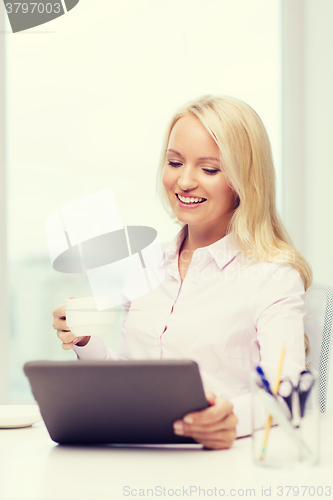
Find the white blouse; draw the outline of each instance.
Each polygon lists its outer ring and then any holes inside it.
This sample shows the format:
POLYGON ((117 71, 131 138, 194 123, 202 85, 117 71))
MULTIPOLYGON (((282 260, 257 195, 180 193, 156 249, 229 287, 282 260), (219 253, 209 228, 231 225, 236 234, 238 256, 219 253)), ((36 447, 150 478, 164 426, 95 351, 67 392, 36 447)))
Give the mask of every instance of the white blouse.
POLYGON ((117 352, 111 351, 100 337, 92 336, 88 345, 74 348, 79 359, 192 359, 198 363, 204 387, 230 400, 234 406, 234 412, 238 418, 237 435, 244 436, 251 432, 251 416, 250 371, 259 364, 273 383, 283 344, 286 352, 284 360, 282 375, 293 378, 304 369, 305 360, 304 339, 304 320, 306 313, 303 282, 299 273, 292 265, 268 262, 252 263, 242 251, 233 233, 206 247, 196 249, 182 285, 178 267, 179 249, 186 235, 187 226, 183 227, 171 243, 164 244, 165 279, 158 287, 141 297, 125 304, 121 324, 120 340, 117 352))

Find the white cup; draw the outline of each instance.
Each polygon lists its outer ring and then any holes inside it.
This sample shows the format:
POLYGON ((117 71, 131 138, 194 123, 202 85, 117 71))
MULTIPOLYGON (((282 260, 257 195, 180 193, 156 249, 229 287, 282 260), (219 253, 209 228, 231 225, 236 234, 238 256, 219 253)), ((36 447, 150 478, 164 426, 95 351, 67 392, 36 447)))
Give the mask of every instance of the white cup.
POLYGON ((114 322, 114 309, 98 310, 96 304, 94 297, 89 297, 85 298, 70 299, 65 301, 66 319, 67 325, 75 336, 87 336, 107 334, 114 322))

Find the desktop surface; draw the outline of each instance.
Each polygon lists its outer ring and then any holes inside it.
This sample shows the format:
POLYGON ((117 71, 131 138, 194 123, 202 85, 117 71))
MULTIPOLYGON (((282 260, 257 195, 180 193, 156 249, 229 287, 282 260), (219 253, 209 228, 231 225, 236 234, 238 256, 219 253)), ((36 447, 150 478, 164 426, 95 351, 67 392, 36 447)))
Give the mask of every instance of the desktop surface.
POLYGON ((97 446, 70 446, 58 445, 51 440, 43 422, 38 423, 29 428, 0 430, 0 500, 69 500, 73 499, 88 500, 106 500, 138 497, 147 498, 164 498, 175 497, 197 499, 205 497, 264 498, 333 498, 333 413, 321 415, 321 459, 319 464, 310 468, 302 467, 291 469, 268 469, 253 465, 251 438, 242 438, 235 441, 231 449, 218 451, 204 450, 198 445, 184 445, 157 447, 132 446, 124 447, 111 445, 97 446))

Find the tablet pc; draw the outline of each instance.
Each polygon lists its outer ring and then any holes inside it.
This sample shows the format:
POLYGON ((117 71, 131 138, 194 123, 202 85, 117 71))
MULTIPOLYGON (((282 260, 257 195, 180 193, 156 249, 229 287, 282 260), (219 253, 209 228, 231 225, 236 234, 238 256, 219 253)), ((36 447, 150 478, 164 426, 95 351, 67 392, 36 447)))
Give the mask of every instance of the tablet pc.
POLYGON ((61 444, 110 444, 132 443, 141 444, 194 443, 192 438, 175 435, 173 429, 173 422, 189 412, 200 410, 208 406, 205 396, 198 367, 194 361, 186 360, 139 360, 124 361, 39 361, 29 362, 24 365, 24 371, 29 380, 33 394, 39 406, 48 431, 52 440, 61 444))

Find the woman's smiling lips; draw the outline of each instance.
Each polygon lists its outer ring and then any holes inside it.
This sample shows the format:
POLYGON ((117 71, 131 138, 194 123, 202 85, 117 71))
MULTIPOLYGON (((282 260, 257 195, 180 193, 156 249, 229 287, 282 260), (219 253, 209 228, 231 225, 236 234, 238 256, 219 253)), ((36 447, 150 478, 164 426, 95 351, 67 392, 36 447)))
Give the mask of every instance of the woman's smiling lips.
POLYGON ((175 193, 177 200, 178 204, 181 208, 192 209, 196 208, 206 201, 206 199, 205 198, 191 195, 178 193, 175 193), (189 202, 181 201, 180 197, 190 199, 196 200, 200 200, 201 201, 197 201, 189 202))

